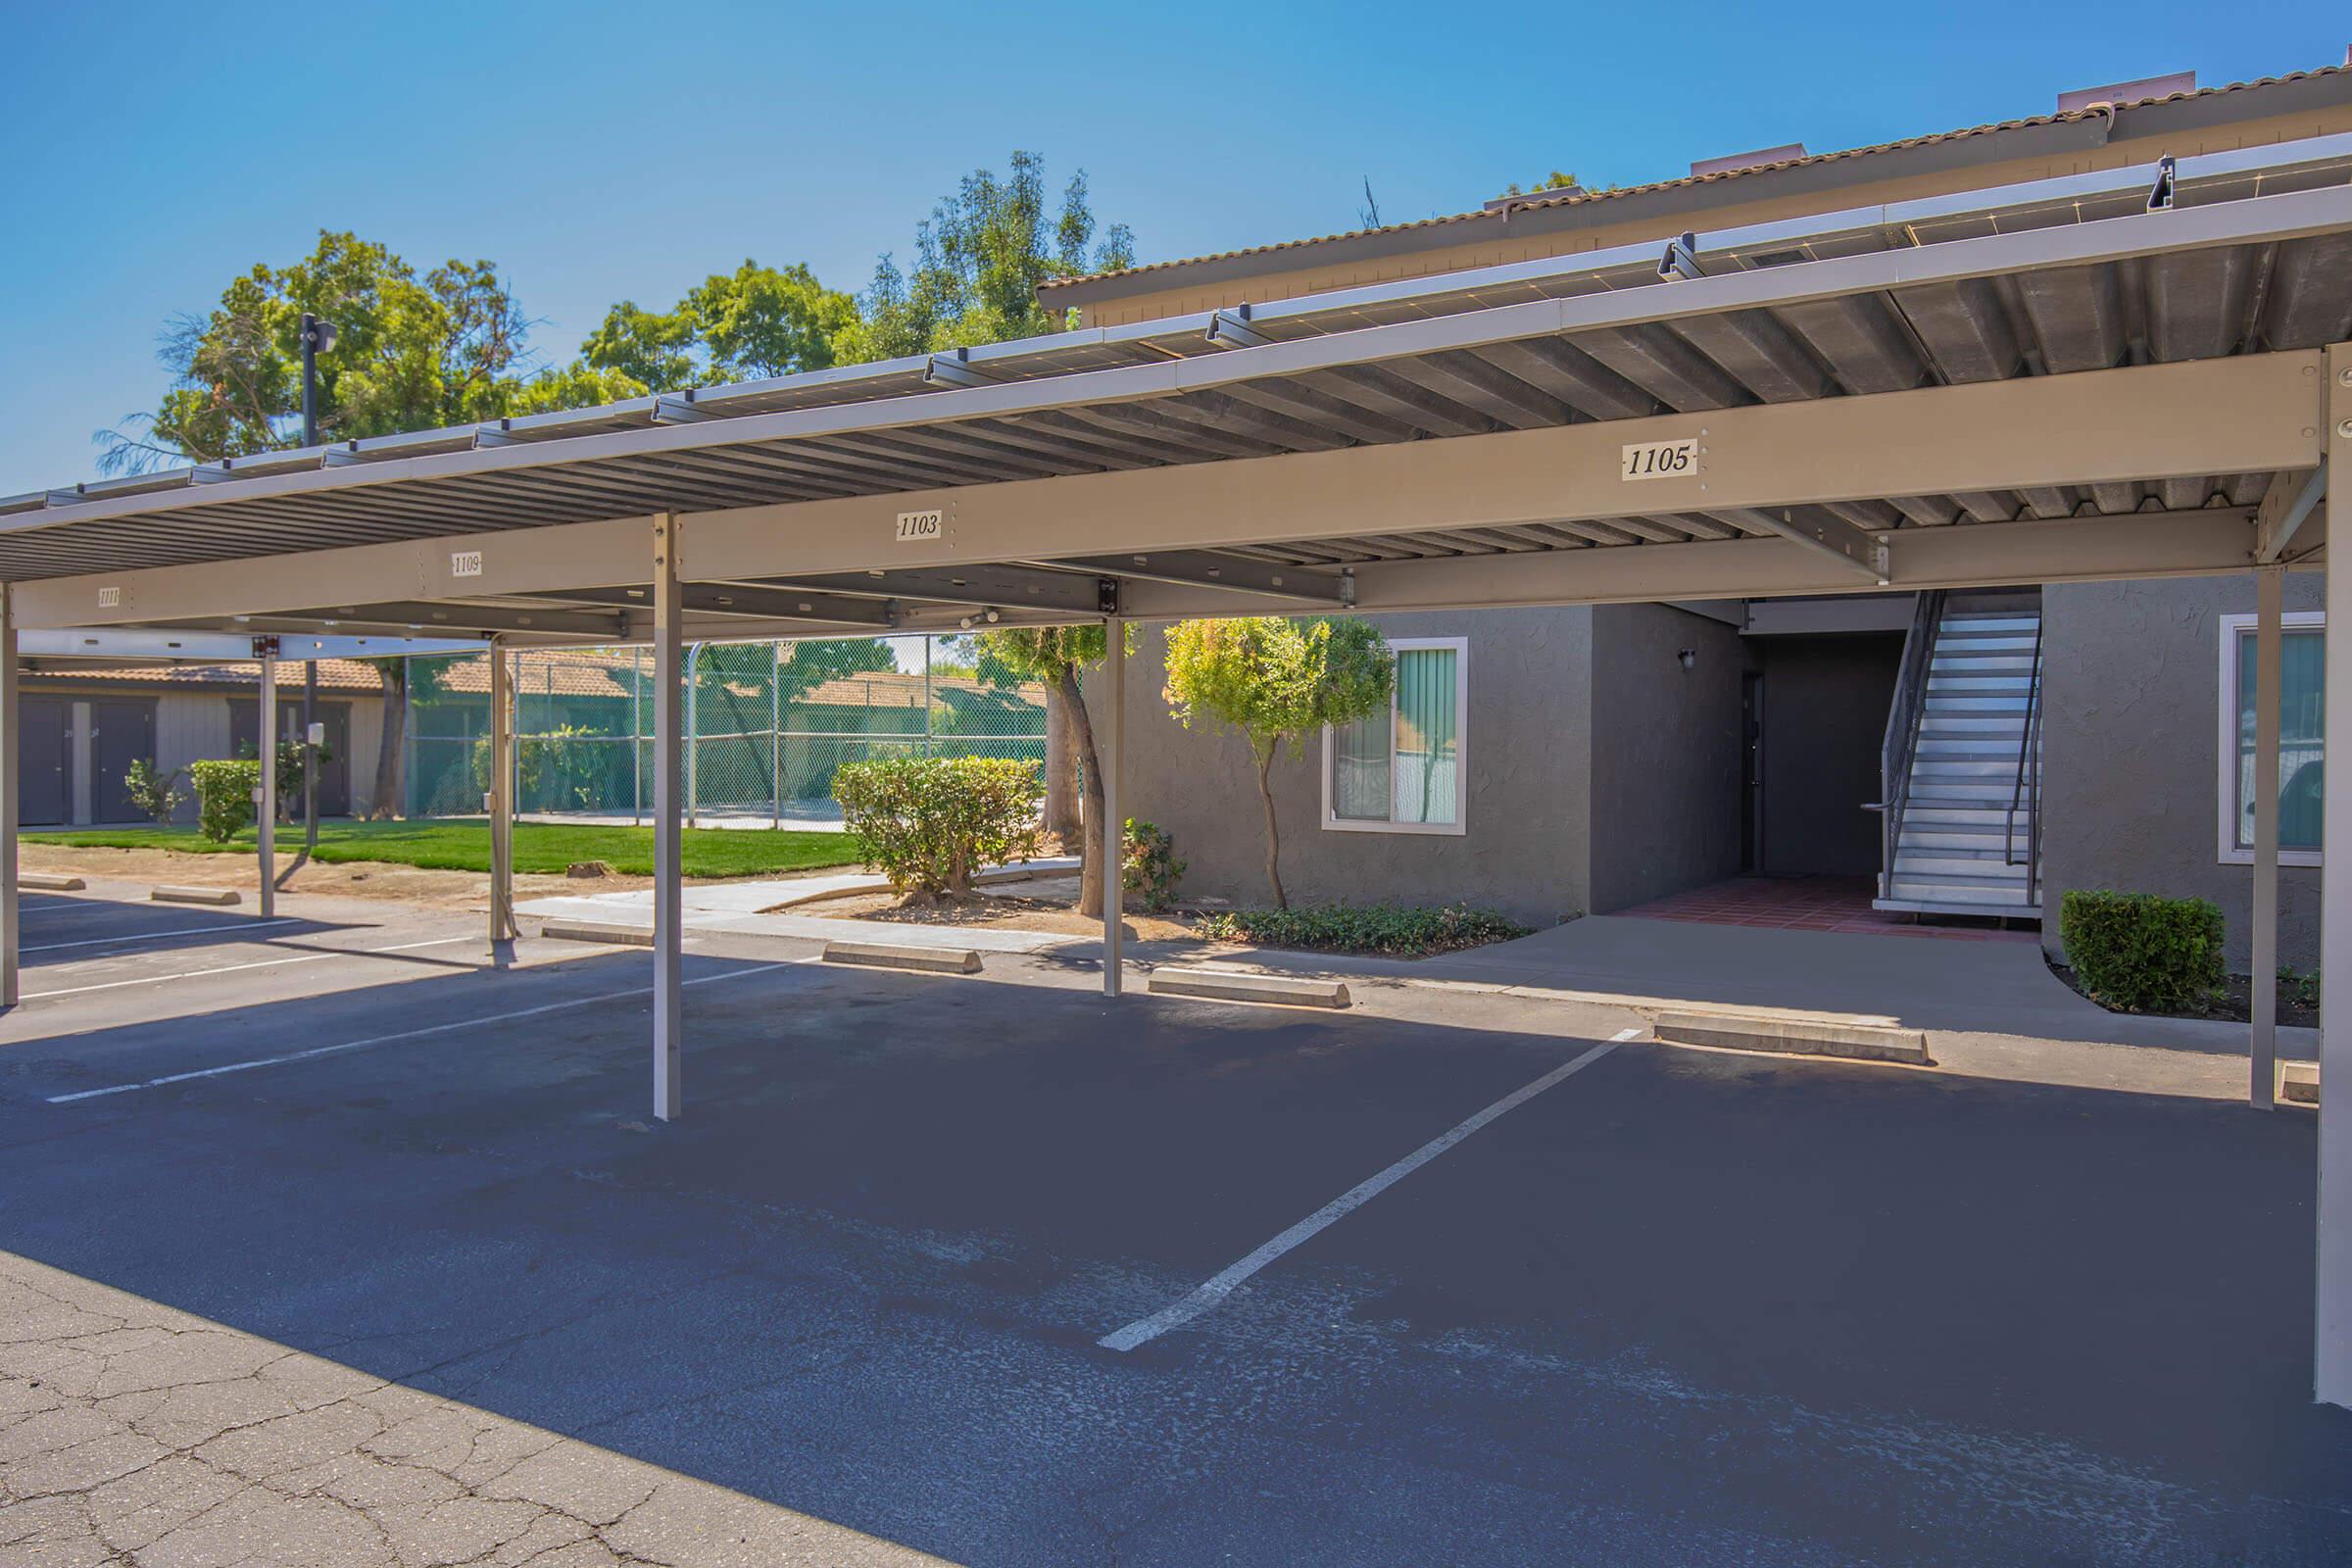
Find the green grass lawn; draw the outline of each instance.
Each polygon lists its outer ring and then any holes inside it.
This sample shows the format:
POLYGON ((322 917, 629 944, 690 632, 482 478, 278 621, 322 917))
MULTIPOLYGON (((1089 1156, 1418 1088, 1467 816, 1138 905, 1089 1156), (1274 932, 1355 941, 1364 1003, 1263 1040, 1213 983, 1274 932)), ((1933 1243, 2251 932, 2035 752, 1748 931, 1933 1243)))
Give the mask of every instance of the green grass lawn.
MULTIPOLYGON (((425 868, 488 872, 490 852, 488 822, 479 819, 321 823, 316 859, 324 862, 386 862, 425 868)), ((833 832, 701 829, 683 831, 683 870, 688 877, 737 877, 858 864, 861 845, 854 835, 833 832)), ((605 860, 620 875, 653 874, 652 828, 526 823, 514 826, 514 865, 517 872, 561 874, 574 861, 605 860)), ((88 848, 157 849, 189 854, 255 854, 256 840, 250 828, 224 845, 206 841, 192 828, 111 827, 24 833, 23 842, 88 848)), ((281 826, 276 845, 282 858, 302 848, 302 829, 281 826)))

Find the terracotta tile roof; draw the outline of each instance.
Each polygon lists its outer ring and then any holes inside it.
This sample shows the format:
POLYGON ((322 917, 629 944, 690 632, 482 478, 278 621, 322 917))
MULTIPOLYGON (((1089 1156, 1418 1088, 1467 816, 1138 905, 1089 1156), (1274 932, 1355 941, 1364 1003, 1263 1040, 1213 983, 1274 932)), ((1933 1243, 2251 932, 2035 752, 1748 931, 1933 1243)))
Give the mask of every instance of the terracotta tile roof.
MULTIPOLYGON (((258 690, 259 666, 245 662, 221 664, 90 665, 44 662, 25 671, 24 680, 37 684, 64 683, 91 687, 137 687, 258 690)), ((319 690, 342 695, 380 693, 381 683, 373 667, 354 660, 320 660, 319 690)), ((281 692, 298 695, 303 684, 300 672, 287 666, 281 668, 281 692)))
MULTIPOLYGON (((2122 109, 2243 92, 2301 80, 2345 74, 2352 65, 2322 68, 2200 89, 1943 131, 1877 144, 1631 186, 1529 196, 1509 203, 1508 213, 1595 205, 1659 191, 1720 183, 1789 169, 1816 166, 2040 126, 2096 119, 2122 109)), ((1045 279, 1039 291, 1112 278, 1129 278, 1205 264, 1305 249, 1367 236, 1435 228, 1496 217, 1503 209, 1484 209, 1400 223, 1236 249, 1208 255, 1158 262, 1113 271, 1045 279)))
MULTIPOLYGON (((871 672, 834 678, 818 684, 793 701, 800 706, 825 706, 920 709, 924 700, 925 680, 919 672, 871 672)), ((1032 682, 1015 688, 992 687, 970 677, 935 674, 930 682, 933 701, 952 705, 959 699, 981 699, 1001 703, 1011 701, 1026 707, 1042 707, 1046 698, 1043 686, 1032 682)))

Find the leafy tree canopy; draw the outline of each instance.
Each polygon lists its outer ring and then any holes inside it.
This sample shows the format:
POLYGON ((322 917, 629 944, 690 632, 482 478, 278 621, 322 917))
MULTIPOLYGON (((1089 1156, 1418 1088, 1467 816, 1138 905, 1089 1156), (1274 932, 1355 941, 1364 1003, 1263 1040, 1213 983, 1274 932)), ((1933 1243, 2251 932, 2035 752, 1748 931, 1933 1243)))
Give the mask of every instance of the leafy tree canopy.
POLYGON ((339 342, 318 362, 320 433, 337 440, 489 420, 704 385, 753 379, 1056 330, 1066 323, 1039 307, 1034 290, 1047 276, 1133 265, 1131 235, 1114 224, 1098 240, 1083 172, 1065 184, 1057 212, 1050 212, 1042 157, 1015 151, 1007 177, 977 170, 919 225, 910 274, 884 256, 864 301, 823 285, 806 265, 775 268, 748 259, 731 272, 712 273, 666 312, 624 301, 612 306, 570 364, 541 370, 527 349, 527 318, 511 284, 492 262, 453 259, 422 273, 382 243, 323 230, 313 253, 284 268, 261 263, 230 282, 213 309, 173 319, 158 351, 172 380, 157 407, 97 435, 109 473, 282 449, 300 441, 299 318, 306 310, 335 323, 339 342))
POLYGON ((99 434, 106 472, 138 471, 168 461, 212 461, 291 446, 300 441, 299 317, 308 310, 336 323, 338 347, 318 362, 320 433, 335 440, 495 418, 507 413, 524 366, 525 318, 511 287, 491 262, 452 260, 422 274, 382 244, 324 230, 311 255, 283 269, 261 264, 230 282, 211 312, 177 318, 168 326, 158 354, 172 379, 157 408, 99 434))
POLYGON ((975 673, 984 683, 1002 688, 1034 681, 1056 686, 1066 670, 1084 671, 1102 662, 1106 651, 1105 628, 1100 623, 1067 626, 1005 628, 980 633, 973 638, 975 673))
POLYGON ((1228 726, 1242 733, 1262 764, 1286 739, 1296 752, 1305 736, 1327 725, 1344 725, 1374 711, 1389 700, 1395 677, 1394 662, 1382 633, 1369 621, 1352 618, 1250 617, 1180 622, 1169 631, 1164 695, 1175 715, 1189 728, 1198 718, 1228 726))
POLYGON ((733 273, 713 273, 668 312, 651 312, 627 300, 615 305, 583 345, 581 359, 561 375, 581 377, 600 371, 626 396, 774 377, 837 364, 836 341, 854 332, 859 319, 857 301, 845 292, 825 288, 805 264, 777 270, 747 259, 733 273))
POLYGON ((886 254, 862 302, 864 318, 837 347, 844 363, 909 356, 1060 330, 1067 322, 1040 305, 1035 290, 1045 278, 1133 266, 1133 235, 1124 223, 1108 226, 1098 243, 1085 173, 1077 172, 1063 188, 1058 214, 1049 213, 1044 158, 1032 152, 1014 151, 1005 178, 988 170, 975 171, 918 225, 913 269, 906 272, 886 254))

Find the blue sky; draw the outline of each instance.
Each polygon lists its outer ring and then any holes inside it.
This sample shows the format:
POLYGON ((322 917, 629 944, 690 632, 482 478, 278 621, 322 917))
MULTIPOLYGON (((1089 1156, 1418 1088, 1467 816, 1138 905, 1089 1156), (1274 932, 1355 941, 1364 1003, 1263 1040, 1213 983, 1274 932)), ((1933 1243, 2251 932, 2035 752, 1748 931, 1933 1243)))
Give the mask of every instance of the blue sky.
POLYGON ((1026 147, 1045 154, 1055 180, 1083 164, 1101 216, 1132 224, 1142 260, 1184 256, 1354 227, 1366 176, 1390 221, 1462 210, 1557 166, 1618 184, 1677 175, 1694 159, 1798 140, 1819 151, 2047 111, 2061 89, 2191 68, 2209 84, 2342 62, 2352 22, 2335 6, 2045 5, 1629 6, 1196 5, 1178 12, 1108 5, 802 5, 403 4, 364 8, 119 4, 103 8, 0 0, 0 55, 10 62, 0 131, 0 495, 93 476, 92 431, 153 403, 164 386, 154 343, 168 317, 207 307, 244 267, 295 260, 323 226, 382 239, 421 268, 454 255, 496 260, 519 287, 543 358, 562 361, 616 298, 664 308, 702 276, 741 261, 807 262, 835 286, 862 288, 881 250, 907 250, 915 222, 962 172, 1026 147))

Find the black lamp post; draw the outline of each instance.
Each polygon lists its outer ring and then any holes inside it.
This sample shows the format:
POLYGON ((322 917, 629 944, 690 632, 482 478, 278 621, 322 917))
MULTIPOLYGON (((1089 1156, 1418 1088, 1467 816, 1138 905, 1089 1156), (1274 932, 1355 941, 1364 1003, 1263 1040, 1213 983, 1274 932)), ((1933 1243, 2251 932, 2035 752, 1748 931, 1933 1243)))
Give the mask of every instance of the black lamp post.
POLYGON ((302 401, 303 440, 306 447, 316 445, 318 441, 316 358, 318 354, 332 351, 337 333, 335 325, 307 312, 300 318, 300 342, 302 357, 302 401))
MULTIPOLYGON (((306 448, 318 445, 317 391, 317 354, 331 351, 336 339, 335 325, 307 312, 300 318, 300 341, 302 357, 302 400, 303 443, 306 448)), ((317 723, 318 660, 314 657, 306 662, 303 719, 306 853, 315 852, 318 839, 317 781, 317 749, 312 739, 317 723)), ((270 715, 270 728, 275 727, 275 715, 270 715)))

